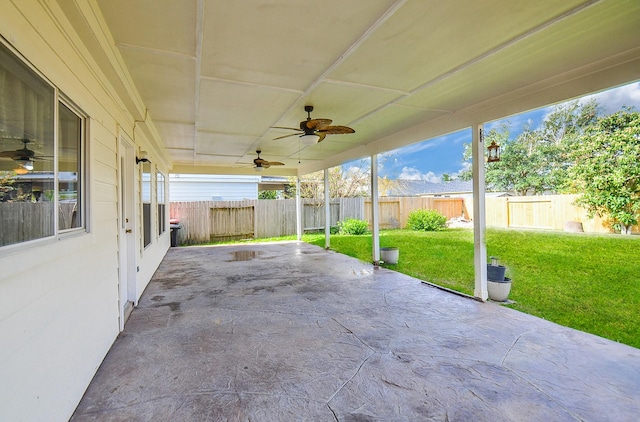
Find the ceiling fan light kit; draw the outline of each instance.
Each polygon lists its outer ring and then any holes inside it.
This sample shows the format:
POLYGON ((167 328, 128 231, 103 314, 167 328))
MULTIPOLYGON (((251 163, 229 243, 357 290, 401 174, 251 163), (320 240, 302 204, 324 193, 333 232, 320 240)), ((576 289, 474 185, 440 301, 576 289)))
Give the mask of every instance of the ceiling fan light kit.
POLYGON ((18 168, 13 169, 14 173, 18 175, 24 175, 28 173, 29 171, 29 170, 21 166, 16 167, 18 168))
POLYGON ((300 136, 302 143, 307 146, 313 145, 318 142, 319 142, 320 138, 320 136, 313 134, 305 134, 300 136))
POLYGON ((15 150, 0 151, 0 157, 9 158, 13 160, 17 163, 17 167, 13 171, 19 175, 23 175, 34 169, 34 160, 46 160, 47 157, 36 156, 36 153, 27 147, 30 140, 25 138, 19 140, 24 144, 22 148, 15 150))

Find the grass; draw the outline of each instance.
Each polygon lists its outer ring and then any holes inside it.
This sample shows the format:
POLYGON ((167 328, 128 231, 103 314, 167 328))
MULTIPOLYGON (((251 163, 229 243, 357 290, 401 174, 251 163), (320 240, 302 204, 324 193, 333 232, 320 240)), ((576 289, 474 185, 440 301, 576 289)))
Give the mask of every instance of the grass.
MULTIPOLYGON (((507 267, 507 276, 513 279, 510 299, 515 302, 506 306, 570 327, 640 348, 640 325, 637 320, 640 309, 640 236, 574 234, 564 233, 489 229, 486 234, 487 254, 500 257, 500 262, 507 267)), ((398 265, 384 265, 390 269, 461 292, 472 295, 474 287, 473 248, 473 231, 465 229, 450 229, 439 232, 416 232, 408 230, 390 230, 380 232, 380 247, 396 246, 401 249, 398 265)), ((331 249, 367 262, 371 262, 371 235, 331 235, 331 249)), ((324 247, 324 234, 306 234, 302 239, 306 242, 324 247)), ((262 240, 294 240, 295 236, 262 240)))
MULTIPOLYGON (((618 235, 595 235, 513 230, 487 230, 486 237, 488 255, 498 256, 502 265, 507 265, 507 276, 513 279, 510 297, 515 303, 507 306, 560 324, 640 348, 640 325, 637 320, 640 309, 640 236, 626 237, 618 235)), ((474 287, 473 250, 473 231, 464 229, 452 229, 439 232, 416 232, 405 230, 382 231, 380 238, 381 247, 396 246, 401 249, 398 265, 384 265, 396 271, 458 291, 472 295, 474 287)), ((371 235, 353 236, 331 235, 331 249, 365 261, 371 261, 371 235)), ((303 240, 324 247, 324 235, 307 235, 303 240)))

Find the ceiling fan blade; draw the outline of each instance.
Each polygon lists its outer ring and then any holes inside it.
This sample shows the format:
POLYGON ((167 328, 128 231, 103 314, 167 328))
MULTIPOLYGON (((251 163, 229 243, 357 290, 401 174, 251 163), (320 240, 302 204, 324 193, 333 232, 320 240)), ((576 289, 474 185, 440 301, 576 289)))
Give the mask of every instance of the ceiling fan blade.
POLYGON ((298 136, 304 133, 303 131, 302 133, 298 130, 297 129, 297 133, 290 134, 278 137, 273 139, 274 140, 282 139, 285 138, 293 136, 298 136))
POLYGON ((277 127, 272 127, 270 128, 277 129, 284 129, 289 130, 300 131, 300 129, 298 128, 287 127, 283 127, 275 126, 277 127))
POLYGON ((315 134, 320 137, 319 138, 317 142, 318 143, 322 142, 325 139, 326 135, 324 132, 321 132, 319 131, 315 134))
POLYGON ((267 165, 272 166, 281 166, 285 165, 285 164, 281 162, 277 162, 271 161, 267 163, 269 164, 267 165))
POLYGON ((309 129, 313 129, 318 130, 324 128, 328 126, 332 123, 332 119, 310 119, 312 120, 308 120, 301 122, 301 127, 304 131, 304 126, 309 129))
POLYGON ((328 126, 322 129, 318 129, 318 132, 320 132, 328 134, 346 134, 355 133, 355 130, 349 127, 343 126, 328 126))

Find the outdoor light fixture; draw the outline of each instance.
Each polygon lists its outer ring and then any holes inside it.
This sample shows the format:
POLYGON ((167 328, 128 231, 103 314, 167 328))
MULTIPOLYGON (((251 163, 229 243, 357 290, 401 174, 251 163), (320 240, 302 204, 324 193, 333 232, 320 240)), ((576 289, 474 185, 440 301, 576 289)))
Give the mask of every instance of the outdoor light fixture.
POLYGON ((317 143, 320 138, 318 135, 312 134, 306 134, 300 136, 301 140, 304 145, 309 146, 317 143))
POLYGON ((496 162, 500 161, 500 146, 493 141, 492 141, 490 145, 487 147, 488 151, 488 157, 487 161, 490 162, 496 162))
POLYGON ((148 158, 144 157, 145 158, 140 158, 136 157, 136 164, 139 164, 140 162, 147 163, 151 163, 151 162, 148 158))

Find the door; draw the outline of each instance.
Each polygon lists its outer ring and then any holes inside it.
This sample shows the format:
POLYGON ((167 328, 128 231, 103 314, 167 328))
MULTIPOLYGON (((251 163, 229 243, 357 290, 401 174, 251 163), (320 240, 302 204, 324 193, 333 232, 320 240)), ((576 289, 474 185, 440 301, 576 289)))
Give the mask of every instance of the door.
POLYGON ((135 218, 135 156, 133 143, 121 135, 119 145, 119 173, 120 177, 119 184, 119 268, 119 318, 120 332, 124 329, 125 323, 132 311, 136 297, 136 275, 135 218))

